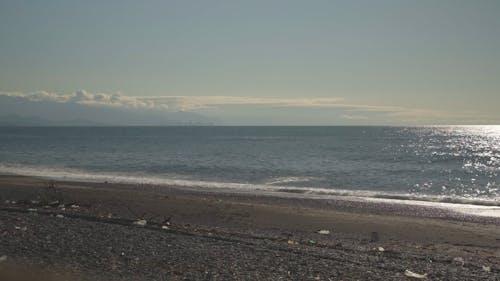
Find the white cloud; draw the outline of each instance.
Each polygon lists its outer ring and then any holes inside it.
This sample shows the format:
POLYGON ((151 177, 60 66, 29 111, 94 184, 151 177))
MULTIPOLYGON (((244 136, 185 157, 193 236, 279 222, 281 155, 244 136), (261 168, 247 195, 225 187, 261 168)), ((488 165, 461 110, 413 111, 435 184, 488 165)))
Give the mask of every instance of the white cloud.
POLYGON ((281 107, 332 107, 338 102, 344 100, 341 98, 272 98, 250 97, 224 96, 154 96, 150 97, 142 97, 140 99, 154 101, 155 104, 159 104, 166 105, 170 108, 175 108, 185 110, 194 110, 204 108, 211 108, 219 106, 232 105, 266 106, 281 107))
MULTIPOLYGON (((479 117, 476 113, 451 113, 437 110, 392 106, 357 104, 348 103, 342 98, 280 98, 224 96, 128 96, 117 93, 91 93, 84 90, 80 90, 70 94, 61 94, 42 91, 30 93, 13 92, 0 92, 0 96, 16 97, 36 102, 44 101, 48 102, 84 104, 84 105, 134 109, 157 109, 173 111, 185 111, 222 110, 230 106, 246 106, 258 108, 287 108, 294 107, 311 108, 338 109, 343 111, 336 118, 350 120, 363 120, 370 119, 373 114, 382 115, 385 119, 408 123, 430 123, 466 120, 474 116, 479 117)), ((482 120, 489 116, 481 116, 482 120)))
POLYGON ((338 118, 348 120, 365 120, 369 118, 366 116, 358 115, 342 114, 343 115, 339 115, 338 118))
POLYGON ((68 98, 67 96, 57 94, 44 91, 39 91, 37 92, 30 93, 12 92, 0 92, 0 95, 3 96, 14 97, 18 97, 27 99, 31 101, 41 101, 62 102, 66 102, 68 98))
POLYGON ((140 97, 127 96, 116 93, 91 93, 84 90, 79 90, 71 94, 61 94, 42 91, 30 93, 9 92, 9 93, 1 92, 0 96, 17 97, 36 102, 43 101, 65 103, 73 103, 100 106, 131 108, 168 108, 163 104, 155 104, 153 101, 140 97))
POLYGON ((67 102, 74 103, 101 106, 121 107, 130 108, 153 108, 179 110, 184 110, 188 111, 225 105, 247 105, 285 107, 334 107, 336 103, 344 99, 338 98, 266 98, 248 97, 226 96, 128 96, 115 93, 111 94, 107 93, 91 93, 84 90, 79 90, 71 94, 61 94, 46 92, 45 91, 29 93, 0 93, 0 95, 14 97, 18 97, 33 101, 67 102))

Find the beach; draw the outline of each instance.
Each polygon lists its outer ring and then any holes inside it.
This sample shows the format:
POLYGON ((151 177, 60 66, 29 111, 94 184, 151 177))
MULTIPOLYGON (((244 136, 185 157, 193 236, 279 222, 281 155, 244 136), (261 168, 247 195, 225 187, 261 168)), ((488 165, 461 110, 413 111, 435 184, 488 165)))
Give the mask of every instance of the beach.
POLYGON ((337 197, 309 198, 292 193, 236 192, 222 190, 153 185, 51 181, 40 178, 4 175, 0 177, 1 210, 0 215, 0 257, 0 279, 21 280, 63 280, 69 276, 74 280, 363 280, 406 280, 413 273, 431 280, 498 280, 500 276, 500 219, 460 214, 447 210, 422 206, 374 202, 337 197), (37 275, 37 279, 30 279, 30 272, 37 275))
POLYGON ((349 1, 341 0, 319 1, 0 1, 0 281, 228 281, 475 280, 500 281, 500 51, 500 1, 349 1))

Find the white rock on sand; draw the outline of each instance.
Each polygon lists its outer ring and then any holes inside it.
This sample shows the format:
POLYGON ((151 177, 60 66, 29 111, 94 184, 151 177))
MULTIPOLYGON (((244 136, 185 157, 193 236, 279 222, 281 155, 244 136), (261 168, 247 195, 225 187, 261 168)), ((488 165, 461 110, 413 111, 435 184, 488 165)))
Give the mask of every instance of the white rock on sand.
POLYGON ((133 224, 140 226, 144 226, 147 225, 147 221, 143 219, 142 219, 135 221, 133 224))

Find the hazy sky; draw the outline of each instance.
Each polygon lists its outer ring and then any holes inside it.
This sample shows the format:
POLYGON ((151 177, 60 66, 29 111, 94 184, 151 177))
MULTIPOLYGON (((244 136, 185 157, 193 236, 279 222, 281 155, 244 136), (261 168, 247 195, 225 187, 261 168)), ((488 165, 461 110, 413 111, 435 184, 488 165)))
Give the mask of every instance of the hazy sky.
POLYGON ((17 95, 33 102, 37 100, 34 95, 49 95, 56 102, 68 102, 82 88, 88 95, 84 102, 96 106, 121 106, 120 100, 140 102, 145 110, 151 107, 191 111, 233 124, 396 124, 479 123, 500 124, 500 1, 418 0, 373 1, 255 1, 89 1, 42 1, 0 0, 0 92, 4 95, 17 95))

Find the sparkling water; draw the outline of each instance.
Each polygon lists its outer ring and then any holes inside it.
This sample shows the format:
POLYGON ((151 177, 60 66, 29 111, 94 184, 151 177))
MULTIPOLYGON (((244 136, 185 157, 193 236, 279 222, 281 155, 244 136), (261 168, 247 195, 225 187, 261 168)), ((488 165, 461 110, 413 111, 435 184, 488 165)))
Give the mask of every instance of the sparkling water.
POLYGON ((20 174, 62 179, 185 185, 189 186, 281 190, 371 196, 434 200, 467 200, 474 203, 500 205, 500 126, 392 127, 187 127, 11 127, 0 128, 0 174, 20 174))

